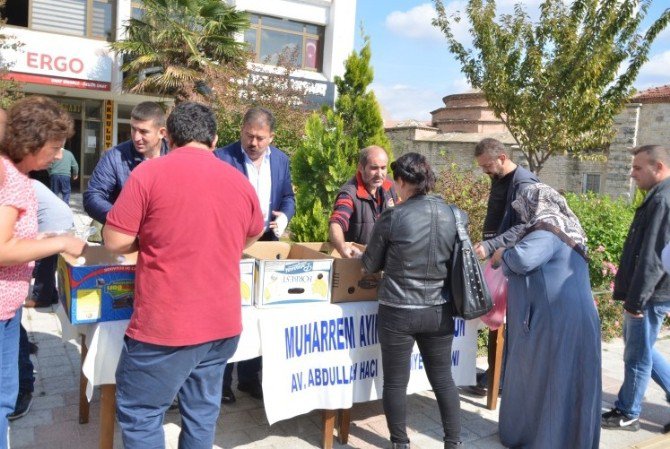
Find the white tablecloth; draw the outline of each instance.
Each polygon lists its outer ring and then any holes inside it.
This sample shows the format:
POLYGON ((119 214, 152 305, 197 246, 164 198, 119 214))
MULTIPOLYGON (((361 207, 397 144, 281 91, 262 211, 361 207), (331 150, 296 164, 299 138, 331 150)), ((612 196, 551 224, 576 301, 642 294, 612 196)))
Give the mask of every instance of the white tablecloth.
MULTIPOLYGON (((230 361, 244 360, 256 357, 265 351, 263 385, 267 417, 271 423, 316 409, 338 409, 351 407, 352 403, 372 400, 381 396, 382 373, 380 348, 377 336, 377 302, 373 301, 336 304, 295 305, 278 308, 259 309, 254 307, 242 307, 243 329, 237 351, 230 361)), ((88 352, 83 364, 82 373, 88 379, 87 396, 90 402, 94 385, 115 384, 115 373, 123 343, 123 337, 129 320, 72 326, 63 309, 59 306, 57 313, 61 323, 64 340, 79 339, 80 334, 85 336, 88 352)), ((474 384, 478 320, 466 322, 457 318, 452 355, 452 369, 457 386, 474 384)), ((407 394, 430 389, 416 344, 412 356, 412 372, 407 394)))
MULTIPOLYGON (((82 372, 88 381, 86 394, 89 401, 91 400, 94 386, 106 384, 116 384, 115 375, 116 369, 123 345, 123 339, 129 320, 114 321, 83 325, 72 325, 61 305, 59 305, 56 312, 61 324, 63 341, 75 340, 80 341, 79 336, 84 334, 88 352, 82 367, 82 372)), ((242 307, 243 330, 237 350, 230 362, 250 359, 261 355, 261 347, 259 321, 260 313, 272 311, 258 309, 254 307, 242 307)))

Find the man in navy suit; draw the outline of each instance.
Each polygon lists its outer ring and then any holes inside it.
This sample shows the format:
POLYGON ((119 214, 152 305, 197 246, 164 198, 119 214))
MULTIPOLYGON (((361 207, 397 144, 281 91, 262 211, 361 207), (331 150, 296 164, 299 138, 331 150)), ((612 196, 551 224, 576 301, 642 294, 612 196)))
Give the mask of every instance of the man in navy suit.
MULTIPOLYGON (((289 165, 289 157, 278 148, 271 146, 274 136, 275 118, 269 110, 259 107, 253 107, 246 112, 243 121, 240 140, 214 152, 217 157, 233 166, 247 177, 257 193, 265 221, 265 231, 260 241, 276 241, 284 232, 295 211, 295 201, 289 165)), ((261 357, 238 363, 238 389, 248 393, 253 397, 259 399, 263 397, 259 374, 261 367, 261 357)), ((236 399, 231 389, 233 364, 229 364, 226 368, 224 376, 222 402, 233 403, 236 399)))

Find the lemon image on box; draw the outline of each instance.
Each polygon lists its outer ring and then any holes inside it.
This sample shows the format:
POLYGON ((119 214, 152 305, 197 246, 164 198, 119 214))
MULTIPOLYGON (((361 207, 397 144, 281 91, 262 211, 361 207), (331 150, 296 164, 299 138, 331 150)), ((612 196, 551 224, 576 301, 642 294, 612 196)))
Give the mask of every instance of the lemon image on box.
POLYGON ((249 301, 251 298, 251 291, 249 285, 248 286, 246 282, 241 282, 241 296, 244 301, 249 301))
POLYGON ((328 293, 328 287, 327 283, 322 274, 319 274, 312 284, 312 291, 317 294, 325 298, 328 293))

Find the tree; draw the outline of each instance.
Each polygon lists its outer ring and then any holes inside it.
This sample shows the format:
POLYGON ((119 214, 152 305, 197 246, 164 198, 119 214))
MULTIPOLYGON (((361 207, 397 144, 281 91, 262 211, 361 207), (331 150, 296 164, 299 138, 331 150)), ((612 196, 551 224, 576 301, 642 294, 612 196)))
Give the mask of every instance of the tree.
POLYGON ((291 163, 293 180, 296 185, 296 213, 291 222, 291 230, 296 241, 326 241, 328 237, 328 217, 338 189, 352 176, 352 155, 359 154, 355 141, 345 132, 343 119, 331 110, 326 110, 323 116, 317 113, 312 114, 306 124, 303 142, 291 163))
POLYGON ((344 77, 337 76, 334 81, 338 94, 335 104, 335 110, 340 116, 344 122, 344 128, 346 133, 356 139, 359 150, 371 145, 378 145, 390 152, 390 142, 384 132, 384 125, 379 106, 373 91, 369 90, 369 86, 372 82, 374 77, 373 69, 370 64, 371 52, 369 37, 364 36, 364 45, 359 53, 353 52, 345 62, 345 72, 344 77))
POLYGON ((292 161, 292 176, 296 189, 296 214, 291 222, 291 229, 294 239, 298 241, 326 241, 328 237, 328 219, 337 194, 341 186, 354 175, 358 162, 359 150, 369 145, 379 145, 386 149, 391 158, 390 143, 385 135, 380 109, 373 92, 368 90, 373 78, 373 71, 370 62, 371 51, 369 39, 365 36, 365 44, 359 53, 352 52, 345 64, 345 73, 343 77, 336 77, 335 82, 338 94, 334 109, 324 108, 320 115, 315 113, 308 121, 305 130, 305 136, 292 161))
MULTIPOLYGON (((15 101, 24 96, 20 88, 20 83, 8 78, 9 66, 0 57, 0 108, 6 109, 15 101)), ((15 50, 21 46, 20 42, 15 41, 13 37, 4 33, 4 27, 6 20, 2 19, 0 22, 0 50, 15 50)), ((0 10, 4 9, 7 0, 0 0, 0 10)))
POLYGON ((593 150, 603 149, 612 137, 613 120, 633 91, 632 85, 648 55, 651 43, 670 21, 670 9, 666 9, 642 35, 639 30, 652 0, 576 0, 569 6, 561 0, 544 0, 540 7, 539 20, 534 24, 519 3, 513 13, 497 17, 495 0, 468 0, 467 14, 471 27, 473 49, 469 49, 455 38, 452 26, 461 17, 448 17, 441 0, 434 0, 437 12, 433 24, 441 29, 446 37, 450 51, 454 53, 471 85, 482 90, 494 112, 504 123, 518 144, 532 171, 538 173, 551 154, 569 154, 581 157, 593 156, 593 150))
POLYGON ((174 97, 177 102, 190 98, 194 91, 207 91, 208 81, 206 74, 214 71, 223 72, 231 80, 237 79, 240 70, 245 70, 248 57, 244 43, 235 40, 235 35, 244 31, 249 25, 246 14, 219 0, 143 0, 145 14, 139 19, 132 18, 126 28, 126 39, 110 43, 111 48, 124 57, 123 71, 128 73, 125 82, 131 92, 160 94, 174 97))
POLYGON ((212 95, 206 98, 196 96, 193 100, 210 102, 217 115, 219 142, 223 145, 239 139, 244 114, 251 106, 261 106, 271 110, 276 119, 274 139, 272 145, 281 149, 291 158, 301 144, 305 131, 305 124, 312 111, 312 106, 309 102, 309 90, 314 83, 298 80, 292 76, 297 69, 297 54, 293 52, 281 52, 275 67, 269 70, 240 72, 238 81, 231 86, 230 79, 225 76, 208 75, 209 82, 212 87, 212 95))

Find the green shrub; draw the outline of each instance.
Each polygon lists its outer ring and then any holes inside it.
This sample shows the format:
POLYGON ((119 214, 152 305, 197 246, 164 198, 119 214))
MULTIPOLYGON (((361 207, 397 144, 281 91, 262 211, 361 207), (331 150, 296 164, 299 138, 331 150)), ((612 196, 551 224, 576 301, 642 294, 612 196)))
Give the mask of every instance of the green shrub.
POLYGON ((578 217, 587 236, 587 243, 590 260, 589 267, 592 287, 595 291, 604 290, 611 290, 613 280, 617 270, 624 243, 634 214, 634 207, 624 200, 614 200, 605 195, 567 193, 565 196, 570 207, 578 217))
POLYGON ((328 109, 323 116, 315 113, 308 119, 305 128, 305 136, 291 162, 292 177, 296 191, 296 213, 290 224, 292 240, 301 242, 310 241, 328 241, 328 220, 336 197, 340 187, 356 173, 358 153, 355 143, 344 131, 344 123, 338 115, 328 109))
POLYGON ((594 292, 594 297, 601 321, 601 335, 603 340, 607 341, 613 338, 622 336, 623 315, 622 302, 613 300, 611 292, 594 292))
POLYGON ((468 232, 473 242, 475 243, 481 240, 482 236, 483 225, 486 214, 488 198, 490 190, 490 181, 487 177, 471 171, 465 171, 453 162, 450 166, 437 175, 437 180, 434 193, 441 196, 448 203, 453 204, 463 210, 468 214, 469 220, 468 232))
POLYGON ((601 332, 603 339, 608 340, 615 337, 621 336, 623 311, 621 302, 613 300, 611 292, 625 241, 634 213, 635 207, 622 199, 614 200, 607 196, 592 194, 582 194, 566 193, 566 198, 570 207, 578 217, 587 236, 587 241, 591 284, 601 321, 601 332))

